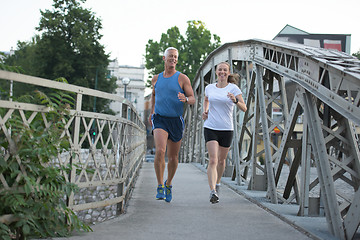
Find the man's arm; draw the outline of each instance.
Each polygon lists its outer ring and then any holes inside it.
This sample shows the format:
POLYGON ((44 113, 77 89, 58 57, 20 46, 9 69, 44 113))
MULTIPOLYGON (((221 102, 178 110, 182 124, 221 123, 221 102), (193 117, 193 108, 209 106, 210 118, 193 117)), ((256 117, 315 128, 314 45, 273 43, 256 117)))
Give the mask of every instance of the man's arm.
POLYGON ((155 87, 154 87, 158 77, 158 75, 154 75, 156 76, 153 76, 151 83, 152 81, 152 90, 150 102, 151 106, 150 110, 150 114, 148 120, 151 126, 151 117, 153 113, 154 115, 155 101, 155 87))
POLYGON ((207 98, 205 95, 204 99, 203 108, 202 119, 205 120, 208 118, 209 106, 208 96, 207 98))
POLYGON ((190 79, 184 74, 180 74, 180 76, 179 77, 182 84, 181 86, 185 93, 185 96, 188 98, 187 103, 189 104, 193 104, 195 103, 195 99, 193 90, 192 88, 190 79))

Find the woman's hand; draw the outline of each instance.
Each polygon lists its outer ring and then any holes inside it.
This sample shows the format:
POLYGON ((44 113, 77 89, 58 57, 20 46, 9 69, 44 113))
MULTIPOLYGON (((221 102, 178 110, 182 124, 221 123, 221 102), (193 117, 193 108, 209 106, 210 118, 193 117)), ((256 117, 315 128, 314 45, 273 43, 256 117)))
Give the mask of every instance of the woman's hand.
POLYGON ((208 118, 208 109, 206 112, 205 110, 202 114, 202 119, 205 120, 208 118))
POLYGON ((233 94, 229 92, 228 91, 227 97, 229 97, 232 101, 233 102, 235 103, 236 101, 236 97, 233 95, 235 94, 233 94))

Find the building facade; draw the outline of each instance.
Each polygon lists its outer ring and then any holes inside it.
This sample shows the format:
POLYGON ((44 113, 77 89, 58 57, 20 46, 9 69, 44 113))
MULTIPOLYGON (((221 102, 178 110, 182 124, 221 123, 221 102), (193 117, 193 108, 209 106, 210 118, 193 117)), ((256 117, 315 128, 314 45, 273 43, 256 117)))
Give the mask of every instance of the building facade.
MULTIPOLYGON (((117 85, 116 94, 122 97, 125 97, 125 88, 126 90, 126 98, 134 105, 142 119, 144 118, 144 105, 145 83, 145 69, 144 65, 137 67, 130 66, 124 65, 119 65, 117 59, 110 61, 108 68, 108 72, 109 70, 111 76, 117 78, 117 85), (131 81, 125 87, 123 80, 127 78, 131 81)), ((121 111, 120 107, 120 103, 113 102, 109 105, 111 109, 119 115, 121 111)))
POLYGON ((273 39, 274 40, 304 44, 305 45, 320 48, 331 49, 341 51, 350 54, 351 34, 313 34, 299 29, 287 24, 273 39))
POLYGON ((0 51, 0 53, 3 53, 1 54, 0 55, 0 61, 3 61, 6 57, 11 56, 15 54, 15 52, 11 46, 11 50, 9 51, 0 51))

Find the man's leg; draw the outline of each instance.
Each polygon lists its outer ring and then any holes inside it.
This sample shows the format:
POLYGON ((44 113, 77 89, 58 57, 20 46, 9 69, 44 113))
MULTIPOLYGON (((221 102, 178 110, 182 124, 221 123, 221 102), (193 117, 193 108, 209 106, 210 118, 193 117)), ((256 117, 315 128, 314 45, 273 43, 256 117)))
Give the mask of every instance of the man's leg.
POLYGON ((155 143, 155 150, 154 167, 157 179, 158 185, 162 185, 164 180, 163 178, 164 174, 165 166, 165 159, 166 145, 168 137, 168 133, 164 130, 159 128, 153 130, 154 139, 155 143))
POLYGON ((174 142, 170 140, 168 140, 167 146, 168 166, 168 170, 167 185, 170 186, 172 185, 172 181, 176 172, 178 165, 178 155, 180 150, 181 144, 181 140, 177 142, 174 142))
POLYGON ((181 140, 177 142, 174 142, 170 140, 169 139, 167 144, 168 162, 168 175, 167 179, 165 183, 165 201, 167 202, 171 202, 172 198, 172 179, 173 179, 177 169, 178 165, 178 156, 181 144, 181 140))

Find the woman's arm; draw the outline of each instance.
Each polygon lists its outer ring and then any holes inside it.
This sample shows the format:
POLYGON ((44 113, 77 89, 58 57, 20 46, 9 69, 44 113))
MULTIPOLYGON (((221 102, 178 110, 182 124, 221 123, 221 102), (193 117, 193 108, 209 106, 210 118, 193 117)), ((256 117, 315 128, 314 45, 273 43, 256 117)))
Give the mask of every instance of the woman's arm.
POLYGON ((246 104, 243 99, 242 94, 240 94, 235 97, 237 100, 236 106, 241 110, 244 112, 248 111, 247 110, 246 104))

